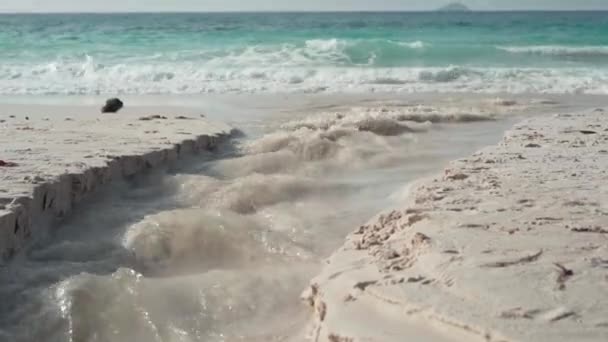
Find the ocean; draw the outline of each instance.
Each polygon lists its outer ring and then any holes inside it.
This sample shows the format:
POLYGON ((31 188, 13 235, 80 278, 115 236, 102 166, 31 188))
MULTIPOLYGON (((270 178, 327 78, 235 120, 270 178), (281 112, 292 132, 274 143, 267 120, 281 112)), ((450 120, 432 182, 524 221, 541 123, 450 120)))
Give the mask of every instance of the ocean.
POLYGON ((0 14, 0 95, 74 95, 239 93, 443 92, 608 94, 608 12, 539 12, 447 13, 430 12, 426 13, 222 13, 126 14, 0 14))

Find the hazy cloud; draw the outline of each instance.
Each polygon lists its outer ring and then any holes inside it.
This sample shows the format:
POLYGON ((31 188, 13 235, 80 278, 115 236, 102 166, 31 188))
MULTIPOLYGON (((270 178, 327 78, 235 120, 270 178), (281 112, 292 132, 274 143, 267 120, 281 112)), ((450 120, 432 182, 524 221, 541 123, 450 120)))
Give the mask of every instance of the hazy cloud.
MULTIPOLYGON (((273 11, 330 10, 428 10, 436 8, 449 2, 449 0, 308 0, 304 1, 282 0, 102 0, 0 0, 0 11, 5 12, 77 12, 81 11, 94 12, 151 11, 273 11)), ((592 9, 608 9, 608 0, 466 0, 461 2, 475 9, 482 10, 533 9, 579 10, 592 9)))

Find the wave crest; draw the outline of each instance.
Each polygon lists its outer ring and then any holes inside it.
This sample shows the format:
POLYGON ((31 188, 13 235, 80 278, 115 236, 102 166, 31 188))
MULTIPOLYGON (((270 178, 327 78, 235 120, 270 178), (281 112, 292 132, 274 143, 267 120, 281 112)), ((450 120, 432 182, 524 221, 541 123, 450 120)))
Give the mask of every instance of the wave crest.
MULTIPOLYGON (((188 94, 211 93, 261 93, 374 92, 463 92, 486 93, 551 93, 608 94, 608 69, 592 67, 534 68, 495 67, 464 67, 460 66, 442 67, 349 67, 346 57, 336 52, 331 45, 340 43, 316 42, 317 56, 321 54, 332 55, 336 61, 342 59, 346 65, 317 64, 288 64, 299 59, 277 55, 273 65, 266 65, 268 59, 256 66, 258 55, 243 63, 242 56, 232 60, 228 57, 223 63, 233 63, 232 67, 201 61, 122 61, 115 63, 102 62, 93 57, 77 60, 63 60, 39 64, 17 62, 0 64, 0 95, 87 95, 110 94, 188 94)), ((369 56, 363 54, 360 61, 367 63, 369 56)))
POLYGON ((457 80, 462 77, 467 75, 473 73, 473 71, 468 69, 457 67, 449 67, 449 68, 436 71, 427 71, 427 70, 419 72, 419 80, 423 81, 440 82, 449 82, 457 80))
POLYGON ((608 46, 573 46, 551 45, 540 45, 538 46, 499 46, 497 49, 515 54, 527 54, 546 55, 561 56, 584 57, 604 57, 608 56, 608 46))

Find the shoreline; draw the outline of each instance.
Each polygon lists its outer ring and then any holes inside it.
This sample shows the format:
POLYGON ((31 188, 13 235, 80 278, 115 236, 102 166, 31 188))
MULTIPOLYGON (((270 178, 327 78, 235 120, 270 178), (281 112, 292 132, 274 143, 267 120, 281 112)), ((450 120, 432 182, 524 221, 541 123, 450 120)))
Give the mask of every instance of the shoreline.
POLYGON ((33 239, 44 234, 56 222, 68 216, 74 206, 116 180, 132 178, 163 166, 171 165, 183 157, 212 151, 231 136, 235 131, 227 125, 205 119, 199 116, 165 115, 142 115, 137 113, 97 114, 85 113, 81 115, 71 116, 54 114, 46 116, 41 113, 25 114, 10 108, 0 116, 0 129, 5 132, 0 140, 0 158, 9 164, 1 167, 2 173, 0 180, 0 263, 8 262, 33 239))
POLYGON ((606 158, 608 153, 608 121, 603 110, 596 109, 582 113, 532 117, 510 129, 499 144, 485 148, 469 157, 452 162, 442 174, 415 182, 402 209, 381 214, 349 235, 344 245, 327 260, 324 268, 301 297, 314 310, 310 328, 313 341, 402 341, 404 336, 427 341, 479 340, 484 341, 603 341, 608 335, 608 303, 603 303, 608 296, 607 284, 608 250, 600 243, 608 237, 608 209, 605 205, 608 195, 600 186, 606 179, 606 158))
MULTIPOLYGON (((88 289, 93 284, 80 284, 81 279, 90 279, 89 274, 103 273, 94 282, 113 283, 124 277, 120 270, 124 267, 143 274, 154 270, 155 260, 167 260, 169 268, 157 264, 166 273, 162 283, 175 285, 169 288, 179 288, 184 285, 182 272, 192 279, 198 279, 191 289, 198 288, 202 291, 219 281, 217 277, 223 274, 227 293, 208 293, 220 303, 226 302, 224 295, 244 296, 241 305, 249 302, 250 288, 241 286, 233 279, 240 279, 249 284, 259 283, 277 298, 262 298, 255 303, 276 303, 282 311, 299 315, 283 335, 302 338, 308 309, 293 301, 309 280, 323 268, 322 260, 338 248, 352 227, 366 220, 378 211, 398 207, 408 198, 416 195, 416 185, 430 183, 429 179, 417 180, 445 166, 448 161, 467 155, 496 142, 512 125, 524 118, 551 123, 544 115, 548 113, 564 113, 580 111, 584 96, 573 103, 518 97, 444 98, 438 94, 434 96, 375 98, 371 96, 361 98, 327 97, 321 100, 317 97, 293 98, 280 99, 279 103, 264 103, 260 97, 245 108, 246 97, 235 103, 225 112, 218 112, 215 105, 177 107, 161 106, 130 106, 117 115, 99 115, 93 106, 46 105, 0 105, 0 111, 20 113, 11 124, 29 129, 13 131, 36 137, 24 145, 25 155, 32 155, 39 147, 38 140, 48 133, 61 143, 43 147, 63 146, 54 156, 69 164, 75 161, 62 159, 84 151, 64 148, 85 142, 84 149, 103 151, 100 155, 93 154, 79 155, 83 161, 100 160, 100 165, 110 153, 105 149, 131 147, 140 155, 151 144, 165 149, 167 141, 155 139, 161 136, 184 139, 183 130, 194 132, 197 128, 230 132, 230 128, 223 124, 213 124, 202 118, 200 113, 205 113, 210 118, 228 123, 246 134, 246 138, 236 144, 245 143, 254 152, 233 158, 214 160, 192 174, 178 175, 166 185, 184 184, 179 192, 168 197, 166 203, 173 201, 190 210, 176 209, 172 205, 156 207, 154 197, 147 190, 127 201, 127 206, 104 201, 95 204, 95 197, 74 210, 69 219, 61 222, 62 233, 52 235, 48 245, 19 254, 19 261, 46 275, 49 280, 41 284, 24 279, 22 284, 24 292, 29 292, 32 286, 45 289, 54 284, 77 284, 76 289, 88 289), (343 127, 360 116, 395 118, 400 114, 409 115, 415 120, 420 120, 417 115, 426 116, 435 122, 428 124, 428 131, 418 132, 401 138, 391 137, 377 139, 384 142, 390 141, 395 150, 384 157, 399 157, 393 161, 389 158, 383 160, 396 164, 383 164, 386 169, 357 173, 352 170, 350 184, 355 187, 366 184, 367 194, 347 193, 342 183, 335 192, 312 189, 310 193, 334 199, 323 202, 313 197, 304 200, 310 185, 308 172, 291 174, 290 168, 283 169, 283 164, 252 148, 268 146, 268 137, 288 137, 302 143, 304 147, 315 146, 310 139, 319 130, 326 129, 321 119, 334 118, 335 112, 340 113, 343 127), (247 248, 241 248, 245 254, 259 247, 256 238, 250 241, 247 237, 259 230, 263 239, 268 239, 268 229, 272 230, 271 239, 289 253, 306 256, 304 260, 290 260, 285 269, 279 268, 267 274, 252 271, 253 278, 240 274, 240 271, 220 268, 218 272, 206 270, 207 263, 237 262, 241 254, 235 251, 233 255, 217 257, 213 249, 197 247, 197 237, 201 238, 200 244, 214 238, 229 249, 234 240, 240 244, 245 240, 247 248), (204 222, 214 225, 213 213, 224 208, 234 211, 224 222, 230 229, 229 237, 216 236, 204 222), (129 212, 142 201, 152 201, 141 208, 143 212, 124 222, 119 212, 129 212), (296 134, 288 129, 305 124, 311 127, 308 135, 296 134), (64 273, 47 270, 39 262, 48 258, 55 268, 65 268, 64 273), (376 186, 389 186, 386 192, 390 199, 385 201, 376 195, 385 191, 367 189, 376 186), (163 244, 157 246, 155 242, 167 241, 178 254, 168 253, 163 244), (132 246, 150 246, 135 252, 139 259, 132 259, 132 246), (140 117, 156 114, 167 117, 141 121, 140 117), (282 277, 280 295, 271 290, 282 277), (50 133, 52 124, 59 124, 64 131, 50 133), (145 231, 139 229, 160 223, 160 229, 145 231), (291 241, 299 241, 295 249, 290 249, 285 236, 291 241), (163 113, 178 113, 191 119, 178 118, 163 113), (294 223, 294 230, 285 234, 284 227, 294 223), (94 222, 107 217, 113 223, 107 224, 94 222), (474 112, 479 122, 465 119, 474 112), (72 267, 73 258, 82 263, 81 267, 72 267), (352 213, 359 205, 365 214, 352 213), (307 217, 311 222, 297 222, 299 217, 307 217), (328 206, 335 215, 327 220, 328 206), (100 138, 90 133, 101 133, 109 135, 100 138), (260 214, 251 215, 247 208, 252 208, 260 214), (197 259, 201 260, 191 265, 188 257, 197 259), (268 217, 279 217, 277 222, 269 222, 268 217), (297 203, 297 210, 290 214, 293 203, 297 203), (291 271, 304 266, 308 271, 291 271), (280 169, 266 169, 275 163, 280 169), (263 188, 269 189, 267 196, 261 193, 263 188), (414 186, 404 187, 411 181, 415 182, 414 186), (32 143, 34 149, 26 152, 32 143), (259 171, 263 175, 250 175, 259 171), (181 264, 182 256, 187 263, 181 264), (111 144, 100 144, 109 140, 111 144), (285 172, 290 178, 282 177, 285 172), (364 205, 365 200, 373 200, 364 205), (27 112, 29 120, 24 117, 27 112)), ((428 277, 418 274, 405 277, 382 278, 387 274, 379 273, 380 282, 371 270, 385 254, 360 255, 361 250, 348 251, 342 250, 338 261, 331 264, 317 279, 327 277, 332 286, 322 283, 303 297, 316 308, 317 318, 323 316, 323 322, 317 322, 316 326, 319 330, 316 340, 345 341, 371 340, 390 341, 390 333, 399 333, 397 340, 409 339, 431 341, 474 340, 481 336, 477 327, 463 329, 461 322, 439 312, 432 312, 430 305, 421 308, 409 304, 407 321, 403 319, 404 309, 391 297, 396 294, 382 292, 386 284, 399 286, 401 279, 409 285, 424 287, 429 298, 436 295, 432 288, 441 277, 428 277), (331 332, 325 336, 325 329, 331 320, 331 332), (359 274, 357 267, 364 265, 368 266, 359 274)), ((165 291, 156 277, 144 277, 146 284, 154 288, 153 295, 145 301, 149 311, 164 315, 163 309, 155 306, 155 299, 176 295, 165 291)), ((277 314, 263 311, 248 319, 262 324, 260 330, 273 336, 285 326, 268 324, 277 314)), ((369 148, 371 133, 352 131, 355 136, 361 135, 368 138, 355 140, 346 138, 341 146, 343 156, 347 156, 359 146, 369 148)), ((242 262, 242 266, 250 270, 267 269, 269 265, 283 265, 281 257, 260 263, 254 261, 242 262)), ((343 162, 331 166, 337 167, 334 174, 327 169, 322 183, 330 187, 338 185, 330 176, 344 178, 343 162)), ((390 226, 397 216, 386 215, 379 221, 390 226)), ((14 315, 7 310, 7 326, 11 326, 10 319, 21 321, 19 314, 14 315)), ((305 155, 303 160, 294 159, 302 165, 311 165, 320 161, 311 161, 305 155)), ((120 303, 102 303, 103 308, 124 308, 120 303)), ((446 248, 449 257, 459 257, 460 250, 446 248)), ((180 290, 180 300, 191 301, 191 297, 180 290)), ((192 308, 196 312, 217 312, 213 309, 192 308)), ((498 333, 491 332, 493 341, 503 341, 498 333)), ((272 156, 280 157, 290 150, 283 149, 272 156)), ((402 247, 410 249, 407 240, 414 237, 406 236, 402 247)), ((413 251, 416 256, 424 257, 423 249, 413 251)), ((478 305, 472 305, 470 311, 475 312, 478 305)), ((368 167, 374 168, 375 163, 370 160, 368 167)), ((394 261, 393 255, 388 254, 389 261, 394 261)), ((48 304, 53 308, 54 296, 48 304)), ((92 315, 89 320, 96 323, 96 318, 92 315)), ((372 242, 371 249, 383 244, 378 245, 372 242)), ((145 157, 138 165, 145 165, 145 157)), ((34 160, 40 165, 45 163, 40 160, 34 160)), ((595 107, 595 101, 586 105, 595 107)), ((44 193, 38 200, 44 202, 44 193)), ((16 141, 22 141, 24 137, 17 137, 16 141)), ((456 289, 460 282, 449 289, 456 289)), ((463 184, 472 179, 463 179, 463 184)), ((433 200, 444 195, 433 196, 433 200)))
MULTIPOLYGON (((117 114, 99 114, 95 103, 103 103, 100 96, 59 97, 55 96, 16 96, 0 97, 0 128, 13 134, 7 134, 0 140, 5 148, 1 150, 0 160, 11 162, 22 152, 25 156, 45 158, 49 161, 67 159, 65 165, 54 165, 58 168, 50 172, 39 169, 35 162, 26 169, 19 167, 2 167, 3 177, 0 181, 0 229, 3 233, 0 243, 0 260, 7 260, 21 248, 22 241, 39 232, 32 232, 30 227, 34 221, 45 230, 54 217, 65 215, 82 196, 81 191, 87 192, 117 175, 132 175, 150 167, 140 168, 148 162, 153 168, 174 160, 177 152, 184 143, 190 140, 195 141, 194 149, 200 150, 207 136, 215 133, 197 135, 184 132, 192 122, 202 123, 208 118, 214 122, 224 122, 233 127, 250 126, 250 122, 243 121, 242 110, 248 104, 248 120, 258 120, 265 117, 273 117, 282 112, 303 113, 335 109, 340 110, 356 106, 373 107, 394 101, 405 101, 421 105, 439 100, 446 104, 462 105, 460 94, 452 94, 453 97, 443 98, 445 94, 399 94, 389 93, 365 95, 344 93, 340 94, 291 94, 278 98, 275 104, 268 101, 268 95, 164 96, 157 100, 164 104, 155 106, 155 96, 139 96, 123 98, 128 105, 117 114), (92 144, 82 151, 74 145, 85 142, 79 137, 79 130, 102 142, 114 137, 123 142, 111 142, 113 152, 103 156, 96 155, 97 146, 92 144), (43 133, 55 151, 50 155, 45 155, 34 136, 43 133), (60 207, 49 217, 37 218, 49 209, 46 204, 60 207), (134 139, 129 139, 129 128, 136 126, 138 130, 134 139), (144 121, 138 120, 156 112, 158 119, 144 121), (141 144, 142 139, 158 139, 150 144, 141 144), (180 113, 184 119, 175 119, 176 115, 167 115, 163 113, 180 113), (135 161, 124 161, 123 156, 135 157, 135 161), (52 203, 55 199, 48 196, 59 196, 61 203, 52 203), (111 129, 120 129, 123 133, 112 134, 111 129), (168 144, 175 144, 174 150, 164 148, 168 144), (74 182, 82 189, 71 189, 74 182), (82 125, 91 125, 90 130, 84 129, 82 125), (129 150, 129 144, 135 144, 134 150, 129 150), (171 127, 165 127, 164 122, 170 122, 171 127), (157 123, 164 128, 159 131, 157 123), (125 170, 135 167, 137 171, 125 170), (75 158, 71 158, 71 153, 76 153, 75 158), (104 128, 109 121, 112 125, 104 128), (9 226, 14 230, 9 234, 9 226)), ((535 102, 536 94, 517 98, 531 105, 535 102)), ((229 131, 228 126, 215 123, 220 137, 229 131)), ((492 99, 482 94, 471 94, 472 99, 466 97, 466 101, 475 101, 479 99, 492 99)), ((196 129, 209 130, 204 124, 196 129)), ((496 94, 496 100, 503 101, 500 94, 496 94)), ((552 105, 546 108, 538 107, 539 110, 548 110, 552 105)), ((509 104, 501 110, 511 109, 509 104)), ((591 100, 597 97, 585 96, 591 100)))

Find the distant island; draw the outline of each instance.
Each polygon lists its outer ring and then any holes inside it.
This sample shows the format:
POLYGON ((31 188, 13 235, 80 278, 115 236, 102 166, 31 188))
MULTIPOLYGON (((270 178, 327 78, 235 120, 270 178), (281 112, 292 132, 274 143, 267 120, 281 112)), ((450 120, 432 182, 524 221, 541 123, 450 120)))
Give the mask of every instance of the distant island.
POLYGON ((472 10, 465 5, 461 3, 454 2, 446 5, 438 9, 438 11, 445 12, 469 12, 472 10))

